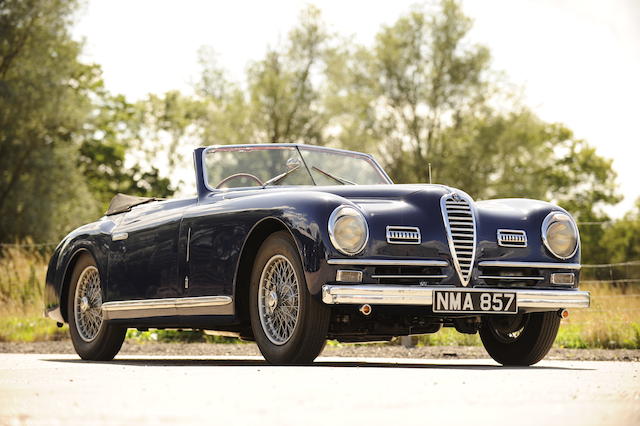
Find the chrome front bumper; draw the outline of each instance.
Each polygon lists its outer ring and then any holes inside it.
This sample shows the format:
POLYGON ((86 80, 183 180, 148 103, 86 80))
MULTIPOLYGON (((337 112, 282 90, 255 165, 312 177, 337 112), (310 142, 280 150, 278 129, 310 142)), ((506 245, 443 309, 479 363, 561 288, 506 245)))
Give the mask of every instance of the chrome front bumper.
POLYGON ((571 290, 553 290, 493 288, 468 288, 439 286, 433 287, 390 285, 324 285, 322 289, 322 301, 327 304, 358 304, 381 305, 408 305, 429 306, 433 304, 433 290, 452 290, 482 292, 517 292, 517 306, 525 311, 533 311, 575 308, 588 308, 590 304, 590 293, 585 291, 571 290))

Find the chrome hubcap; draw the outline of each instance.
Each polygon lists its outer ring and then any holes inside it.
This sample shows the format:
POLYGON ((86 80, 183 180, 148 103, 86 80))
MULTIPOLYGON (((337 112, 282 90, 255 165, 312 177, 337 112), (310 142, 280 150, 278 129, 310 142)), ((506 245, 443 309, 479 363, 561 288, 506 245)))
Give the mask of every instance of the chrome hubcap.
POLYGON ((506 319, 495 319, 490 322, 490 325, 492 333, 497 339, 499 341, 503 343, 512 343, 518 340, 524 331, 529 319, 529 315, 517 315, 506 319))
POLYGON ((267 306, 270 313, 274 311, 277 306, 278 302, 278 297, 276 291, 272 291, 268 293, 267 298, 267 306))
POLYGON ((85 313, 90 307, 90 305, 87 297, 85 296, 83 296, 80 301, 80 308, 82 313, 85 313))
POLYGON ((79 335, 84 341, 89 342, 95 339, 101 327, 103 321, 102 310, 102 299, 99 272, 95 266, 88 266, 81 273, 76 287, 74 299, 74 314, 76 326, 79 335))
POLYGON ((268 260, 261 274, 258 292, 258 308, 261 325, 268 339, 276 345, 282 345, 289 341, 297 324, 299 316, 299 282, 292 264, 284 255, 275 255, 268 260))

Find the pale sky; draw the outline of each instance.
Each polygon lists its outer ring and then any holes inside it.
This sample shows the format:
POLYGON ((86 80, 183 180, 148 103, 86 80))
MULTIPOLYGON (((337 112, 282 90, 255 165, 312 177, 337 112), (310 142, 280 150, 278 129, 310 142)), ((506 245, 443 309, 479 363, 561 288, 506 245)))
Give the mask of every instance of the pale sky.
MULTIPOLYGON (((635 199, 640 196, 640 107, 640 0, 465 0, 463 4, 464 10, 475 22, 470 38, 489 47, 493 57, 493 69, 504 71, 511 83, 524 88, 525 103, 546 121, 565 123, 578 136, 596 147, 599 154, 613 159, 624 201, 609 212, 616 218, 631 208, 635 199)), ((174 89, 189 92, 198 75, 197 52, 202 45, 210 45, 219 53, 219 60, 234 81, 242 81, 248 62, 262 58, 268 45, 276 45, 296 23, 299 13, 310 1, 283 0, 279 1, 131 0, 89 0, 87 7, 80 13, 74 32, 76 38, 86 40, 84 61, 99 63, 103 67, 106 85, 112 92, 123 93, 132 100, 174 89)), ((351 35, 360 43, 370 44, 382 24, 391 24, 417 1, 325 0, 311 2, 320 8, 330 29, 344 36, 351 35)))

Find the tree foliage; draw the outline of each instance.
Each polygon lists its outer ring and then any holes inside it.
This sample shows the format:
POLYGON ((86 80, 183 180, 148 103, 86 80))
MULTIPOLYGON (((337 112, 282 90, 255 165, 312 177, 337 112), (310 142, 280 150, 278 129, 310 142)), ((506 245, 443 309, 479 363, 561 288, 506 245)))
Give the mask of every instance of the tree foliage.
POLYGON ((203 128, 202 139, 209 144, 299 142, 314 144, 324 144, 327 119, 324 106, 323 91, 325 57, 330 37, 321 19, 319 10, 311 5, 301 13, 299 24, 290 31, 284 45, 268 48, 264 58, 249 64, 245 85, 230 82, 212 50, 205 48, 200 51, 201 78, 196 87, 197 94, 205 106, 199 125, 203 128))
POLYGON ((621 219, 614 221, 609 227, 605 228, 604 234, 598 244, 602 247, 593 254, 594 263, 621 262, 640 259, 640 198, 636 200, 635 208, 629 212, 621 219))
POLYGON ((255 127, 254 137, 262 142, 302 142, 322 145, 325 120, 323 112, 321 95, 317 81, 321 72, 323 52, 328 35, 320 19, 320 11, 314 7, 310 7, 301 14, 300 24, 290 32, 286 45, 281 50, 269 49, 264 59, 256 62, 248 69, 248 80, 252 121, 255 127))
POLYGON ((44 239, 59 235, 77 220, 95 215, 97 207, 75 163, 79 143, 77 136, 91 107, 87 92, 87 83, 92 80, 93 68, 76 61, 82 47, 70 38, 67 28, 76 3, 62 0, 8 0, 0 4, 0 241, 4 241, 32 236, 44 239))
POLYGON ((145 195, 155 191, 168 196, 168 179, 160 177, 157 170, 125 165, 125 155, 133 137, 131 126, 135 126, 135 116, 123 98, 108 94, 104 88, 99 66, 80 63, 78 58, 83 46, 71 38, 69 30, 77 2, 65 0, 6 0, 0 4, 0 241, 5 242, 30 237, 38 241, 53 241, 77 225, 97 217, 107 201, 119 190, 145 195))
POLYGON ((341 145, 376 152, 394 179, 398 182, 429 182, 429 162, 432 166, 432 181, 462 188, 479 199, 517 196, 550 200, 561 204, 580 217, 595 213, 598 207, 618 201, 611 162, 598 156, 588 144, 574 138, 570 130, 559 124, 545 123, 526 108, 518 104, 500 82, 499 74, 490 68, 490 55, 487 48, 470 43, 467 36, 472 24, 454 0, 444 0, 434 10, 416 9, 379 32, 372 47, 351 46, 333 57, 334 71, 329 74, 332 84, 332 109, 338 112, 335 124, 342 129, 337 138, 341 145), (501 108, 494 107, 500 100, 501 108))
POLYGON ((113 196, 117 193, 144 196, 166 197, 174 194, 169 177, 161 176, 160 170, 152 165, 145 167, 139 163, 127 164, 126 157, 128 152, 140 150, 143 115, 137 105, 129 103, 123 95, 112 95, 102 89, 95 91, 94 107, 83 128, 82 139, 78 154, 78 164, 93 196, 104 210, 113 196))

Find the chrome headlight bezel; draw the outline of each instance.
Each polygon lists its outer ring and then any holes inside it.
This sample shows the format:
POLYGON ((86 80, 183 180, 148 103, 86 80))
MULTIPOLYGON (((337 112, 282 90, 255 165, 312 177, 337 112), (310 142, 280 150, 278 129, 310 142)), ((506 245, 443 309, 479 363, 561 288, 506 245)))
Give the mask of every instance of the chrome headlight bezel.
POLYGON ((349 205, 342 205, 333 210, 329 218, 328 224, 328 228, 330 240, 335 249, 341 253, 350 256, 354 256, 361 252, 367 245, 369 238, 369 231, 368 224, 364 215, 360 210, 353 206, 349 205), (353 249, 345 248, 338 240, 337 232, 340 225, 339 220, 344 217, 353 217, 358 219, 361 225, 364 237, 359 245, 353 249))
POLYGON ((543 221, 541 229, 541 233, 543 242, 548 251, 554 256, 559 259, 564 260, 572 258, 577 252, 580 245, 580 241, 579 232, 576 223, 570 215, 564 212, 554 211, 548 214, 543 221), (575 242, 572 252, 568 255, 564 256, 558 253, 552 248, 549 237, 549 231, 551 226, 560 221, 564 221, 568 222, 574 234, 575 242))

